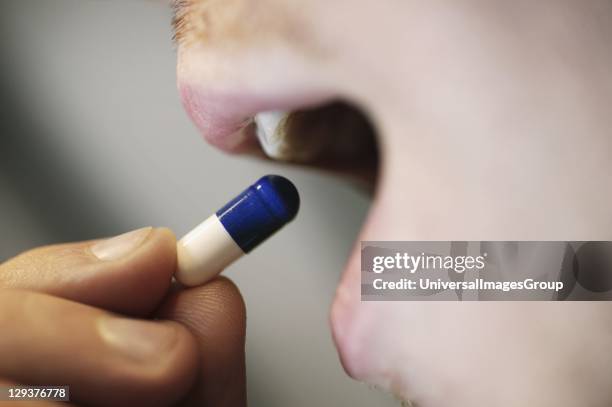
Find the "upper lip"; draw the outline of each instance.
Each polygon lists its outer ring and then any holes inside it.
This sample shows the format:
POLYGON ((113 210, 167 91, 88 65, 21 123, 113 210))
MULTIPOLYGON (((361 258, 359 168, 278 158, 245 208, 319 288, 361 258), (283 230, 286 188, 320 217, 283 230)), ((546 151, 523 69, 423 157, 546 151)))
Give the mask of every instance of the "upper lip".
POLYGON ((209 143, 226 152, 239 153, 250 150, 257 143, 252 123, 253 116, 260 112, 275 110, 289 111, 300 108, 316 105, 324 101, 320 96, 307 94, 286 96, 243 94, 226 92, 222 93, 207 90, 188 83, 180 83, 179 89, 185 109, 204 137, 209 143))

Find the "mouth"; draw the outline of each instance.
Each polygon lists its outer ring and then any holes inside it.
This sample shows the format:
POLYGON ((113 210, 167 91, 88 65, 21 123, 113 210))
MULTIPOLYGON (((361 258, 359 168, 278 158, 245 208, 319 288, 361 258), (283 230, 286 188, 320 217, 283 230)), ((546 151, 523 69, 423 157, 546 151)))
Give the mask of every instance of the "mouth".
POLYGON ((322 101, 320 96, 314 94, 280 98, 233 94, 206 93, 187 85, 179 87, 184 107, 208 143, 227 153, 263 156, 276 161, 319 168, 367 181, 372 183, 375 179, 379 162, 377 140, 375 128, 360 108, 341 100, 322 101))
MULTIPOLYGON (((286 58, 267 58, 285 62, 292 70, 281 64, 261 68, 260 58, 226 59, 234 62, 226 65, 225 59, 211 51, 199 51, 199 55, 192 52, 179 52, 179 92, 186 111, 208 143, 229 154, 256 156, 320 170, 347 178, 372 191, 377 181, 380 161, 379 156, 378 135, 364 108, 348 101, 336 92, 330 91, 329 80, 316 78, 318 71, 310 66, 305 68, 299 63, 289 64, 286 58)), ((352 342, 343 333, 357 320, 360 291, 346 281, 356 281, 350 265, 340 286, 335 302, 343 306, 336 306, 332 320, 332 328, 346 371, 357 379, 379 384, 356 368, 363 359, 358 353, 353 362, 352 342), (352 312, 339 312, 339 310, 355 309, 355 316, 352 312)), ((356 251, 351 257, 356 258, 356 251)))
POLYGON ((258 145, 255 128, 254 117, 259 113, 274 109, 279 110, 288 110, 302 106, 307 106, 315 101, 317 97, 305 95, 300 98, 282 98, 249 94, 243 94, 227 92, 219 92, 203 90, 188 84, 179 84, 179 90, 183 104, 189 116, 196 125, 207 142, 225 152, 235 154, 251 152, 254 146, 258 145))

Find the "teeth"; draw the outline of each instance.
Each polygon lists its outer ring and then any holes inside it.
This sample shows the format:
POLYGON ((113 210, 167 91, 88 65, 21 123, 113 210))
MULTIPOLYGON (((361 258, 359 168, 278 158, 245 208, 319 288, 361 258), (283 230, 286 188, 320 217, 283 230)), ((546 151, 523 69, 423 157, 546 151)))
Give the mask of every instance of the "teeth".
POLYGON ((283 159, 286 149, 286 145, 284 127, 285 121, 289 114, 288 112, 278 111, 270 111, 256 114, 254 118, 256 126, 256 133, 263 150, 270 158, 279 159, 283 159))

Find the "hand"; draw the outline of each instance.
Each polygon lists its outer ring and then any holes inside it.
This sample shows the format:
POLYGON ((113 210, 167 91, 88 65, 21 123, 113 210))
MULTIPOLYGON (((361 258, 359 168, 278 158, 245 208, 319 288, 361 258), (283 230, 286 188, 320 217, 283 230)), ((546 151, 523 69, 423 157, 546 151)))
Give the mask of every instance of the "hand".
POLYGON ((176 262, 176 239, 169 230, 145 228, 108 240, 65 244, 34 249, 0 265, 0 385, 70 385, 71 402, 90 406, 160 406, 181 405, 246 406, 244 347, 245 311, 243 300, 237 289, 228 279, 219 278, 204 286, 185 290, 175 289, 170 285, 176 262))

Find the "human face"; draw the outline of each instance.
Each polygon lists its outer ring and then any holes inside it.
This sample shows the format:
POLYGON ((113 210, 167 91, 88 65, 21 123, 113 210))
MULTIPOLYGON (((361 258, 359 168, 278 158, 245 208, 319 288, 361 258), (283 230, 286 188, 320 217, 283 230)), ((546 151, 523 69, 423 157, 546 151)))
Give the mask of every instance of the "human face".
MULTIPOLYGON (((608 73, 612 58, 610 18, 612 7, 608 1, 579 2, 547 0, 543 2, 348 0, 189 0, 177 2, 178 83, 186 109, 208 142, 230 153, 259 153, 250 119, 259 112, 313 109, 339 99, 351 103, 374 125, 381 160, 373 205, 357 240, 608 240, 612 229, 611 200, 612 162, 611 158, 612 88, 608 73)), ((588 369, 589 374, 610 377, 612 334, 608 304, 500 303, 361 303, 359 253, 356 245, 340 281, 331 314, 332 330, 344 367, 351 376, 380 386, 424 406, 539 405, 574 402, 610 402, 605 382, 587 383, 574 376, 575 369, 588 369), (600 357, 584 357, 583 349, 607 349, 600 357), (590 332, 580 342, 572 332, 590 332)), ((345 146, 355 142, 342 136, 345 146)), ((340 137, 341 130, 324 138, 340 137)), ((354 161, 367 160, 362 153, 354 161)))

